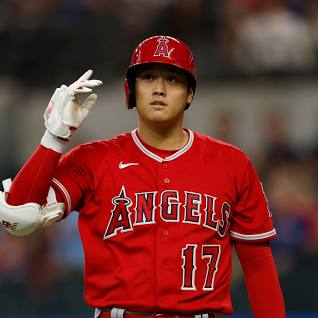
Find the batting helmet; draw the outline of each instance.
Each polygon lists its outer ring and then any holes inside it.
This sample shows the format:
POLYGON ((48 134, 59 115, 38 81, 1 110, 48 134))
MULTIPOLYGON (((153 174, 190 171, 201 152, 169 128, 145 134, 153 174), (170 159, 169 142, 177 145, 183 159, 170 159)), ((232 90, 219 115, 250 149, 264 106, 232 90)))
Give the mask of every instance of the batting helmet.
MULTIPOLYGON (((139 44, 133 53, 131 59, 130 64, 127 70, 124 86, 126 98, 126 104, 128 109, 135 107, 135 89, 134 87, 136 70, 138 66, 150 63, 160 63, 174 66, 184 71, 188 79, 189 85, 194 91, 196 86, 195 69, 195 62, 192 54, 188 46, 184 42, 172 37, 159 35, 161 36, 155 36, 148 38, 139 44)), ((190 106, 187 103, 186 109, 190 106)))

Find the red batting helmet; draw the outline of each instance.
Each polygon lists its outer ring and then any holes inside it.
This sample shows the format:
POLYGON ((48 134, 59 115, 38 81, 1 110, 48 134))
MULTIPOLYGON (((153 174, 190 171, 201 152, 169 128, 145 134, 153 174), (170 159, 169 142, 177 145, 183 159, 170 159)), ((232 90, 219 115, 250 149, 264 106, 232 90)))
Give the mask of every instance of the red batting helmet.
MULTIPOLYGON (((155 36, 148 38, 139 44, 132 55, 130 64, 127 70, 124 87, 126 96, 126 104, 128 109, 135 107, 135 92, 134 85, 136 68, 141 65, 152 63, 160 63, 174 66, 184 71, 188 78, 190 87, 192 87, 195 92, 196 83, 195 72, 195 62, 192 54, 188 46, 181 41, 172 37, 159 35, 161 36, 155 36)), ((190 106, 187 103, 186 109, 190 106)))

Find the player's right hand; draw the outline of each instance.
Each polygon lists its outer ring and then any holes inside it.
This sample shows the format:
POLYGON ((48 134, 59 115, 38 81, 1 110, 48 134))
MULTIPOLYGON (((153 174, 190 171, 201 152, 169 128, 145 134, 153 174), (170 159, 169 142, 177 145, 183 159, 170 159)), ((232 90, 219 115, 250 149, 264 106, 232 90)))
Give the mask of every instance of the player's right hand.
POLYGON ((79 79, 69 86, 62 85, 62 86, 56 89, 50 101, 44 114, 45 125, 47 130, 53 135, 66 141, 68 141, 73 131, 79 127, 88 114, 91 108, 95 103, 97 99, 97 94, 93 93, 88 96, 82 104, 80 101, 80 95, 91 93, 93 89, 101 85, 103 81, 90 79, 93 72, 92 70, 87 70, 79 79))

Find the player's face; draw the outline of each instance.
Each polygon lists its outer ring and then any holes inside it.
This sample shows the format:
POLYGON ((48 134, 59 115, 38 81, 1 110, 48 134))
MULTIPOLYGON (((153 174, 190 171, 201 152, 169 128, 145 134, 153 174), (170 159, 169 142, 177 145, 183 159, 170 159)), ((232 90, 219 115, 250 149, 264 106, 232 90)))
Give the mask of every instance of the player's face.
POLYGON ((136 105, 140 121, 156 124, 172 124, 177 123, 183 120, 183 114, 187 103, 191 103, 193 96, 193 89, 188 87, 188 81, 185 74, 174 67, 162 64, 150 64, 143 67, 137 72, 135 85, 136 105))

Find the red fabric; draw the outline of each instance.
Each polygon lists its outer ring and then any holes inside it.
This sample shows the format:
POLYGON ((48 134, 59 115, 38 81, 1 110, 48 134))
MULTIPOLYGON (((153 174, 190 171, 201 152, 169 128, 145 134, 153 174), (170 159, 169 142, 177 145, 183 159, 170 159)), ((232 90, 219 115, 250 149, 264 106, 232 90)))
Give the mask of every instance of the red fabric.
POLYGON ((216 311, 225 314, 232 314, 230 294, 232 239, 238 239, 250 242, 265 239, 270 240, 275 234, 265 198, 257 176, 248 159, 239 149, 200 134, 189 131, 191 143, 178 151, 173 159, 161 161, 154 159, 153 153, 140 146, 140 140, 136 139, 133 131, 116 137, 110 140, 91 142, 75 148, 63 156, 54 175, 54 185, 68 202, 69 210, 77 210, 79 214, 78 224, 85 255, 85 300, 91 307, 119 307, 134 311, 152 312, 156 310, 163 312, 180 312, 184 313, 216 311), (130 165, 122 169, 122 163, 130 165))
POLYGON ((46 199, 54 171, 61 156, 61 154, 56 152, 41 145, 40 145, 25 164, 14 179, 8 195, 7 202, 12 205, 19 205, 31 202, 42 204, 46 202, 46 199))
POLYGON ((243 271, 251 307, 253 312, 253 316, 257 318, 282 318, 286 317, 284 301, 276 269, 269 242, 252 244, 237 242, 235 246, 243 271))
MULTIPOLYGON (((134 311, 152 311, 156 308, 163 312, 174 312, 215 311, 230 314, 232 310, 229 290, 232 246, 230 238, 250 241, 273 238, 273 227, 264 196, 256 174, 247 157, 235 148, 199 134, 195 133, 193 145, 168 162, 158 162, 143 152, 128 133, 111 140, 91 143, 77 147, 61 158, 59 154, 40 145, 16 177, 10 190, 8 203, 17 205, 29 202, 44 203, 53 176, 55 177, 54 186, 59 190, 70 209, 79 209, 79 227, 85 254, 85 300, 92 307, 124 307, 134 311), (138 164, 120 169, 121 162, 138 164), (198 270, 192 271, 194 263, 198 270)), ((256 318, 270 317, 279 318, 284 317, 284 304, 270 248, 265 243, 245 244, 237 242, 236 247, 243 269, 253 312, 256 318)))

